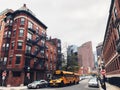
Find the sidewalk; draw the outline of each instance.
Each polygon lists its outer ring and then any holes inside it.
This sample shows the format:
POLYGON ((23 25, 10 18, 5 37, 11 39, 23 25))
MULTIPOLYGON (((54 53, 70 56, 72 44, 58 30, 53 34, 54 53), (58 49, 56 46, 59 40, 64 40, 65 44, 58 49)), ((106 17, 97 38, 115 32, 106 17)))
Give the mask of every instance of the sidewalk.
MULTIPOLYGON (((106 83, 106 90, 120 90, 120 88, 116 86, 112 85, 108 83, 106 83)), ((101 88, 101 84, 100 86, 100 90, 104 90, 101 88)))
POLYGON ((0 90, 23 90, 28 88, 25 86, 20 86, 18 87, 0 87, 0 90))

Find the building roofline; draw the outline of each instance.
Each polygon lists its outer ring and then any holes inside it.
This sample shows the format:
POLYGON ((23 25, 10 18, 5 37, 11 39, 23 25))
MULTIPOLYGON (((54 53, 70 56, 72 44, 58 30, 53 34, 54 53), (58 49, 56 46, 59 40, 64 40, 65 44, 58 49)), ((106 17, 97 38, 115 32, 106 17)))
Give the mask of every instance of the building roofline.
POLYGON ((39 19, 34 16, 29 12, 24 10, 16 10, 13 14, 14 16, 19 13, 24 13, 29 15, 38 23, 46 30, 47 28, 48 27, 39 20, 39 19))
POLYGON ((106 38, 109 25, 112 13, 112 11, 114 3, 115 0, 111 0, 111 3, 109 13, 107 24, 105 34, 103 42, 103 48, 105 43, 105 38, 106 38))

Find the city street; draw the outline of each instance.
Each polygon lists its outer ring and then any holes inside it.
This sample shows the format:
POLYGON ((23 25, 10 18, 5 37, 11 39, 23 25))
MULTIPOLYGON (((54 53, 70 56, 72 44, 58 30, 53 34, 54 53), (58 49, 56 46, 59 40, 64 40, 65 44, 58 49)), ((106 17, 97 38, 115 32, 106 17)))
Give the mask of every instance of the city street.
MULTIPOLYGON (((64 87, 60 88, 55 88, 51 90, 99 90, 99 88, 96 88, 88 87, 88 79, 80 81, 80 83, 76 85, 64 87)), ((46 88, 46 90, 47 90, 47 89, 46 88)))
MULTIPOLYGON (((63 87, 62 87, 57 88, 59 87, 48 88, 50 87, 46 88, 42 88, 40 89, 46 90, 101 90, 99 88, 89 87, 88 86, 88 79, 87 79, 80 81, 80 83, 76 85, 69 86, 63 87)), ((20 89, 23 90, 30 90, 28 89, 20 89)), ((38 90, 39 90, 39 89, 35 89, 38 90)))

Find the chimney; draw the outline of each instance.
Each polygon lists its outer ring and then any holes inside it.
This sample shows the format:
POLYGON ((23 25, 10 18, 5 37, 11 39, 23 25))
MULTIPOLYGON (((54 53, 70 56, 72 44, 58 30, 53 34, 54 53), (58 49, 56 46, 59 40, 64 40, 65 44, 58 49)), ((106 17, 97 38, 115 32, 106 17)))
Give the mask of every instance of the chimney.
POLYGON ((24 4, 23 7, 26 7, 26 4, 24 4))

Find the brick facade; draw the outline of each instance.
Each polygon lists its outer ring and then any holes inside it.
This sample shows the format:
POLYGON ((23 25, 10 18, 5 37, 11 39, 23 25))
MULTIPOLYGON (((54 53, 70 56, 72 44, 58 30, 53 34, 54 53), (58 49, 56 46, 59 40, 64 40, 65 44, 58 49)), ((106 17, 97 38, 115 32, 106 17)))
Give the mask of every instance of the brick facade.
POLYGON ((120 20, 120 1, 118 0, 112 0, 110 9, 109 16, 108 20, 105 34, 104 38, 103 47, 103 58, 105 65, 106 73, 108 76, 115 75, 120 74, 120 57, 118 52, 119 50, 119 43, 118 45, 119 41, 119 39, 120 35, 119 37, 120 26, 119 21, 120 23, 119 18, 120 20))
MULTIPOLYGON (((4 19, 4 21, 5 25, 3 30, 4 30, 2 34, 3 38, 0 40, 2 41, 1 48, 1 60, 0 65, 1 63, 0 70, 0 77, 5 69, 7 71, 7 75, 5 79, 5 85, 18 86, 22 84, 22 85, 26 85, 34 80, 47 79, 47 75, 51 69, 52 73, 55 69, 56 70, 56 65, 57 56, 56 58, 57 51, 56 46, 55 46, 49 43, 51 42, 46 42, 46 35, 47 37, 46 31, 47 27, 39 20, 35 17, 32 11, 30 11, 24 4, 24 6, 17 10, 13 12, 8 13, 4 14, 7 16, 4 19), (48 45, 48 48, 46 48, 46 45, 48 45), (50 48, 52 48, 52 50, 50 50, 49 49, 50 48), (52 63, 50 63, 51 61, 52 59, 52 63), (49 51, 48 53, 47 50, 49 51), (48 55, 49 57, 46 56, 48 55)), ((0 79, 0 84, 2 83, 2 79, 0 79)))

